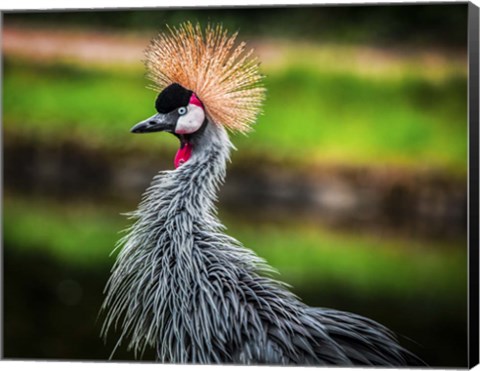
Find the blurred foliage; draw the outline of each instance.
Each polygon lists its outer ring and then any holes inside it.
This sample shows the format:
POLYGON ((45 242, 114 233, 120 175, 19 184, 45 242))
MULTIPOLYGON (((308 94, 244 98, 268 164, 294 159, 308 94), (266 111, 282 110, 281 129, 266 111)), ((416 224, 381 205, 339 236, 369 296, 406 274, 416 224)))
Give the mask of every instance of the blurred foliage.
POLYGON ((205 22, 221 22, 230 29, 240 29, 243 36, 261 36, 265 35, 277 37, 305 38, 316 41, 329 41, 349 43, 374 43, 386 45, 391 43, 414 44, 455 45, 459 43, 466 43, 467 35, 468 4, 428 4, 337 6, 283 6, 250 8, 246 7, 227 7, 221 8, 209 7, 202 9, 185 8, 157 9, 87 11, 68 12, 43 12, 40 18, 37 13, 24 12, 7 14, 6 19, 10 21, 61 27, 80 27, 85 26, 103 29, 126 29, 139 31, 148 29, 161 30, 165 24, 175 25, 186 20, 205 22))
MULTIPOLYGON (((234 141, 244 153, 251 152, 282 161, 288 158, 299 164, 318 162, 376 165, 388 164, 405 165, 412 167, 440 167, 464 174, 466 170, 467 142, 467 76, 454 69, 440 79, 425 77, 418 66, 407 66, 399 77, 373 78, 355 72, 333 71, 326 64, 326 73, 318 66, 311 66, 290 60, 289 65, 281 69, 267 69, 266 83, 268 94, 264 112, 249 137, 235 136, 234 141)), ((113 68, 105 70, 59 63, 35 63, 7 58, 5 62, 4 99, 4 130, 49 141, 77 139, 89 146, 100 146, 113 149, 118 146, 131 146, 148 151, 158 151, 159 147, 175 148, 177 144, 173 137, 161 135, 134 137, 129 134, 129 127, 152 114, 155 92, 146 89, 142 70, 113 68)))

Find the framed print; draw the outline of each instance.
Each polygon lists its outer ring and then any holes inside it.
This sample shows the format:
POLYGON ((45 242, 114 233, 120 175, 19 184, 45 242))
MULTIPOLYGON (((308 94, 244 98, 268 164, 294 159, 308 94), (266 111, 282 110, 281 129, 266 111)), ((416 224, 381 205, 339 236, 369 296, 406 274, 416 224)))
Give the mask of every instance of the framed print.
POLYGON ((193 364, 222 364, 421 368, 472 367, 478 363, 478 45, 478 7, 468 2, 449 3, 258 6, 12 11, 2 12, 3 232, 3 358, 8 359, 124 361, 193 364))

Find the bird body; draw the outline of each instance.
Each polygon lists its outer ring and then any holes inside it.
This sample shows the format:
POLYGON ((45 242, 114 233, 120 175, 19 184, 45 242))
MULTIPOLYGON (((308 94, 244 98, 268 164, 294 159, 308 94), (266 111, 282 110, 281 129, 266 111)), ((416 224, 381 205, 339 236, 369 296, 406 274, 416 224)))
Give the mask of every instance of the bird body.
POLYGON ((111 327, 120 328, 119 344, 127 341, 127 347, 140 356, 147 347, 155 348, 158 361, 178 363, 233 363, 256 364, 350 365, 354 364, 395 366, 418 363, 418 359, 398 344, 392 332, 376 322, 354 314, 327 309, 308 307, 289 291, 286 285, 272 278, 273 269, 263 260, 236 240, 225 233, 225 228, 217 217, 215 205, 218 190, 224 179, 232 145, 224 126, 214 121, 205 106, 201 96, 175 81, 162 90, 156 101, 157 114, 135 126, 132 131, 137 133, 159 131, 169 131, 180 139, 180 148, 175 159, 176 169, 159 172, 146 192, 138 208, 130 216, 135 220, 119 244, 121 248, 107 286, 104 307, 107 311, 103 331, 105 335, 111 327), (204 116, 195 107, 204 109, 204 116))

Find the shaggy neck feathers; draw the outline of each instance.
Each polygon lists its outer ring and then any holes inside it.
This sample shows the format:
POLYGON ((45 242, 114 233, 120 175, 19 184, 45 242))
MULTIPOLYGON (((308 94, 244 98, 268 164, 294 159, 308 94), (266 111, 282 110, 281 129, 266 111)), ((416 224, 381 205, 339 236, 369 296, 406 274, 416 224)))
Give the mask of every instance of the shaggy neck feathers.
POLYGON ((118 245, 121 249, 106 288, 106 298, 103 307, 107 312, 102 332, 104 336, 111 329, 119 329, 118 347, 123 342, 140 358, 147 347, 155 348, 158 361, 180 363, 254 363, 320 365, 403 365, 419 361, 396 342, 392 333, 382 326, 368 319, 345 312, 307 307, 278 282, 266 276, 273 271, 265 262, 234 239, 223 233, 224 228, 216 217, 214 205, 217 189, 225 175, 225 165, 232 147, 224 128, 209 124, 203 133, 192 140, 193 152, 189 161, 175 170, 162 172, 156 176, 138 208, 131 216, 135 221, 118 245))
POLYGON ((121 322, 122 332, 117 347, 123 341, 128 341, 127 348, 135 351, 136 356, 141 355, 146 347, 156 347, 158 360, 179 362, 211 360, 213 356, 209 354, 211 324, 207 323, 205 311, 214 311, 207 292, 213 290, 208 281, 208 273, 212 268, 221 269, 240 261, 253 261, 247 251, 239 248, 225 248, 237 242, 221 234, 223 227, 215 216, 216 193, 225 176, 226 165, 232 145, 224 128, 209 123, 203 132, 192 140, 193 153, 189 161, 175 170, 160 172, 153 180, 151 185, 145 193, 138 209, 130 214, 135 221, 117 247, 122 247, 106 288, 107 294, 103 309, 108 309, 107 317, 102 331, 105 337, 108 330, 121 322), (194 338, 197 344, 189 346, 183 342, 192 342, 194 338), (203 300, 200 307, 193 302, 203 300), (199 350, 187 351, 193 347, 199 350))

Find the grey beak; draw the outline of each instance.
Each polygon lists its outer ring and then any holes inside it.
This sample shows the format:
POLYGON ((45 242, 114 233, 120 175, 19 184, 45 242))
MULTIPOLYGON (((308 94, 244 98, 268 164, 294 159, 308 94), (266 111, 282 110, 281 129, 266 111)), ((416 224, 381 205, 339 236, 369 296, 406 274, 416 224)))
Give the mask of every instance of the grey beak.
POLYGON ((158 113, 145 120, 140 122, 130 129, 132 133, 146 133, 162 131, 174 132, 176 124, 176 118, 169 114, 162 114, 158 113))

